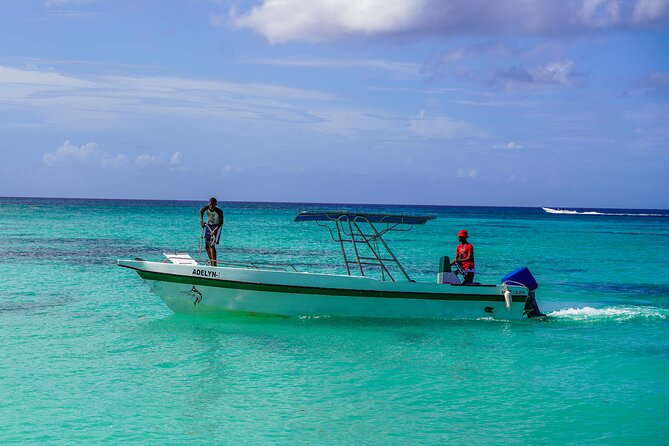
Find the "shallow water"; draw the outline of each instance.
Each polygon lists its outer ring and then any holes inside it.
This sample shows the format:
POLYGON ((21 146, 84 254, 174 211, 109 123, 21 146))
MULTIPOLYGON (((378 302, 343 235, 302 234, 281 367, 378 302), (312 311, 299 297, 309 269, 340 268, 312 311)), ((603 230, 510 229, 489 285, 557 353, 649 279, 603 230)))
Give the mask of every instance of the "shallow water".
MULTIPOLYGON (((202 203, 24 199, 0 199, 0 439, 3 443, 300 444, 351 444, 588 443, 593 444, 666 443, 669 431, 669 216, 561 215, 523 208, 368 207, 375 212, 432 214, 439 218, 422 227, 389 237, 397 255, 416 281, 434 281, 440 255, 453 255, 458 229, 468 229, 476 251, 478 281, 491 283, 518 266, 528 265, 539 282, 538 299, 548 319, 516 322, 488 320, 392 320, 231 316, 211 318, 174 315, 133 272, 114 266, 117 257, 160 258, 162 250, 198 250, 197 210, 202 203)), ((294 263, 302 270, 341 272, 337 248, 315 224, 291 222, 296 212, 326 206, 223 203, 226 219, 221 256, 228 259, 258 259, 294 263)), ((659 213, 655 211, 622 211, 626 213, 659 213)))

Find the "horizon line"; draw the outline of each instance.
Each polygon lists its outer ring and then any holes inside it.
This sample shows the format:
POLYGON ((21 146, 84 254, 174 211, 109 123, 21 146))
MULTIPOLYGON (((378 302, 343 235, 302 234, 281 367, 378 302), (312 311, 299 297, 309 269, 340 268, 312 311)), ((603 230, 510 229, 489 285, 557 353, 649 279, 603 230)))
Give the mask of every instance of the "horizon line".
MULTIPOLYGON (((640 210, 669 211, 669 209, 655 208, 632 208, 598 207, 560 206, 532 206, 508 205, 504 206, 496 205, 469 205, 453 204, 449 205, 443 204, 418 204, 396 203, 365 203, 343 202, 321 202, 299 201, 265 201, 233 200, 217 200, 220 202, 234 204, 275 204, 298 205, 345 205, 368 206, 403 206, 426 207, 458 207, 481 208, 522 208, 529 209, 549 207, 555 209, 604 210, 640 210)), ((209 199, 167 199, 145 198, 101 198, 79 197, 55 197, 33 196, 0 196, 0 199, 31 199, 54 200, 75 200, 82 201, 86 200, 109 201, 161 202, 182 202, 186 203, 195 202, 205 202, 209 199)))

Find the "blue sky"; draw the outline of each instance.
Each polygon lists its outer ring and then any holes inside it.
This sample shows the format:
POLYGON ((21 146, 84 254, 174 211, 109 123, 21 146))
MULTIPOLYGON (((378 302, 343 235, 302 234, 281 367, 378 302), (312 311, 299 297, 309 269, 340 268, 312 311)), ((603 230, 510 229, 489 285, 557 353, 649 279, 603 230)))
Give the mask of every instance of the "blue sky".
POLYGON ((224 200, 528 206, 669 208, 669 0, 335 0, 181 1, 135 0, 0 0, 0 196, 202 199, 215 195, 224 200))

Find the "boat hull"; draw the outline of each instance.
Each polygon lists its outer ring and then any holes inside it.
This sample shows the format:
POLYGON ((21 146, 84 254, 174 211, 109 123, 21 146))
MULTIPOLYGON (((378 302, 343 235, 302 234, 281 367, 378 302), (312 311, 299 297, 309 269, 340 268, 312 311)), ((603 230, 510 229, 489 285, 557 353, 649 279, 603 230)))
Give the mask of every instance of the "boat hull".
POLYGON ((153 262, 120 260, 119 265, 136 270, 152 289, 174 312, 193 314, 213 314, 236 312, 291 316, 326 316, 394 318, 467 318, 490 317, 506 319, 519 319, 524 317, 525 302, 529 296, 525 287, 497 285, 468 286, 431 283, 408 283, 385 282, 363 277, 233 268, 193 266, 153 262), (508 309, 504 295, 505 290, 510 291, 512 303, 508 309))

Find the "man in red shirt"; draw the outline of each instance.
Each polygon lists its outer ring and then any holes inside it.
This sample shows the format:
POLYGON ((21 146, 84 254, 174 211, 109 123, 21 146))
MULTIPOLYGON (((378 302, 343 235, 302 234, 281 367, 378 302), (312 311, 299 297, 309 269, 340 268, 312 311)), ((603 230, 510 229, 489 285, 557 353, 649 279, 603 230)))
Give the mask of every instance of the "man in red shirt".
POLYGON ((463 284, 469 284, 473 283, 474 273, 475 275, 474 250, 473 246, 467 242, 468 234, 467 230, 461 230, 458 234, 459 244, 456 250, 455 260, 450 264, 452 265, 457 264, 463 275, 463 284))

